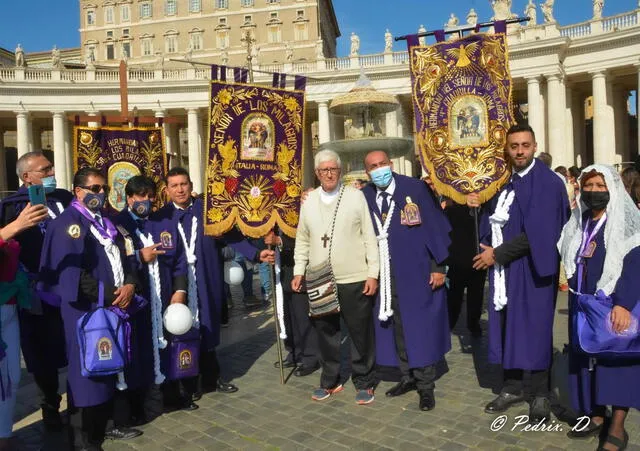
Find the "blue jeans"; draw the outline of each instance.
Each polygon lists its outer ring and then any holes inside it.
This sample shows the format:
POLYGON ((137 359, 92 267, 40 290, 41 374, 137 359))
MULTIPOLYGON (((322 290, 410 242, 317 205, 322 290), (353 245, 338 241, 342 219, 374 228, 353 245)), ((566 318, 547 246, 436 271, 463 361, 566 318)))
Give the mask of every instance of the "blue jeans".
POLYGON ((253 291, 252 285, 253 277, 253 272, 248 270, 246 264, 246 258, 240 253, 236 252, 235 254, 234 261, 238 263, 242 267, 244 274, 244 278, 242 283, 242 287, 243 291, 245 297, 251 296, 253 291))
POLYGON ((271 271, 269 263, 260 263, 259 267, 259 271, 261 284, 261 292, 265 300, 269 300, 271 296, 272 292, 270 272, 271 271))

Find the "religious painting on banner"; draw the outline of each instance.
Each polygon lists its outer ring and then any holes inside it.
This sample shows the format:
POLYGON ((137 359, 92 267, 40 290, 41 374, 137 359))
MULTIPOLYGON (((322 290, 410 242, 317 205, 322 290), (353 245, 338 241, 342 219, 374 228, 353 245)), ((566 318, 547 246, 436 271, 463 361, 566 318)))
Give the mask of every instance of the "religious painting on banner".
POLYGON ((136 175, 144 175, 153 179, 157 187, 156 199, 157 207, 161 206, 164 187, 164 176, 167 170, 167 166, 163 128, 153 128, 105 127, 98 128, 75 126, 74 131, 74 172, 80 168, 89 166, 94 167, 102 171, 111 189, 108 195, 106 204, 107 208, 113 211, 121 211, 126 205, 126 198, 125 189, 128 179, 136 175))
POLYGON ((291 90, 239 83, 211 81, 209 145, 206 174, 205 211, 205 233, 218 236, 237 226, 244 235, 255 237, 265 236, 276 224, 286 235, 293 237, 297 228, 302 188, 303 131, 305 104, 304 90, 291 90))
POLYGON ((410 50, 413 98, 419 154, 424 168, 429 171, 439 193, 459 203, 465 203, 467 194, 474 192, 479 194, 481 202, 489 200, 509 178, 509 169, 504 152, 507 131, 514 121, 511 106, 511 82, 505 34, 473 34, 457 40, 442 42, 429 46, 412 46, 410 50))

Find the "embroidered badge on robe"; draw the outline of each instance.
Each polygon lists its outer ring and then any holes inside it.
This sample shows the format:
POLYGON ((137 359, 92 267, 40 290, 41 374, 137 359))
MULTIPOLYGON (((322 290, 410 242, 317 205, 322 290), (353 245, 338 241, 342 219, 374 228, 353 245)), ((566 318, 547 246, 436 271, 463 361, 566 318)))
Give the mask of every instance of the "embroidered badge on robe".
POLYGON ((408 195, 406 198, 406 204, 401 213, 401 225, 413 226, 422 224, 421 217, 420 213, 419 208, 416 204, 412 202, 411 198, 408 195))
POLYGON ((126 254, 127 256, 131 256, 135 254, 134 244, 132 239, 130 236, 126 236, 128 237, 125 237, 125 248, 126 254))
POLYGON ((67 232, 71 238, 75 239, 79 238, 81 233, 80 226, 77 224, 73 224, 68 227, 67 232))
POLYGON ((594 255, 597 245, 595 241, 591 241, 586 247, 583 252, 580 256, 582 258, 590 258, 594 255))
POLYGON ((167 249, 173 248, 172 236, 170 232, 166 231, 163 231, 160 235, 160 239, 163 248, 169 248, 167 249))

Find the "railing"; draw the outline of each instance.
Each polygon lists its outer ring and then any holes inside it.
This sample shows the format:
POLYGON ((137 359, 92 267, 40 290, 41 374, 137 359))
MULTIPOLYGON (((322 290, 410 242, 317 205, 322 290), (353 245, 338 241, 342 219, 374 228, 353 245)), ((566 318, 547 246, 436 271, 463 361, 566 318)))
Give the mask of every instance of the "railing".
POLYGON ((393 55, 393 63, 396 64, 404 64, 408 62, 409 60, 409 56, 407 51, 403 51, 399 52, 394 52, 393 55))
POLYGON ((377 66, 384 65, 384 55, 380 54, 375 54, 373 55, 364 55, 359 57, 360 66, 365 67, 377 66))
POLYGON ((211 74, 211 70, 206 68, 196 68, 196 72, 195 75, 196 79, 203 79, 207 80, 210 79, 211 74))
POLYGON ((164 70, 163 73, 163 79, 170 80, 186 80, 187 78, 187 74, 186 70, 182 69, 173 69, 169 70, 164 70))
POLYGON ((5 80, 14 80, 15 78, 15 70, 11 69, 0 68, 0 79, 5 80))
POLYGON ((52 76, 51 74, 51 70, 45 69, 26 69, 24 73, 25 77, 25 80, 32 81, 47 81, 51 80, 52 76))
POLYGON ((638 11, 633 11, 597 20, 593 20, 569 26, 559 27, 561 36, 573 39, 592 35, 601 30, 603 32, 612 32, 623 29, 633 27, 638 25, 638 11))
POLYGON ((87 75, 86 71, 80 70, 64 70, 66 71, 61 71, 61 80, 68 81, 86 81, 87 77, 87 75))
POLYGON ((284 70, 284 64, 269 64, 267 65, 261 65, 259 66, 259 70, 267 72, 273 72, 282 73, 284 70))
POLYGON ((630 13, 626 13, 615 16, 609 17, 602 19, 602 28, 604 32, 614 31, 638 25, 638 15, 634 12, 630 13))
POLYGON ((119 71, 111 71, 101 70, 95 72, 95 77, 96 81, 115 81, 115 82, 119 81, 119 71))
POLYGON ((560 35, 563 37, 568 37, 572 39, 591 35, 591 24, 588 22, 584 23, 565 27, 560 27, 560 35))
POLYGON ((294 63, 293 66, 293 72, 296 73, 303 73, 301 74, 318 71, 317 70, 317 66, 316 62, 302 62, 298 63, 294 63))
POLYGON ((146 81, 155 79, 154 78, 154 72, 149 70, 133 69, 129 69, 128 74, 129 72, 129 79, 132 80, 146 81))

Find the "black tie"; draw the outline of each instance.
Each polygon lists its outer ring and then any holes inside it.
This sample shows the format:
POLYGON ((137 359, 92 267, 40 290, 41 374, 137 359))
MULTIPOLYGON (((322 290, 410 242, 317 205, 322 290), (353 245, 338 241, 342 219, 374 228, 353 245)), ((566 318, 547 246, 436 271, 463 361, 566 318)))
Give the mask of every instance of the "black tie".
POLYGON ((383 220, 385 219, 389 211, 389 204, 388 199, 389 193, 385 191, 380 191, 380 195, 382 198, 381 206, 380 210, 383 220))

